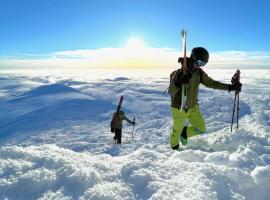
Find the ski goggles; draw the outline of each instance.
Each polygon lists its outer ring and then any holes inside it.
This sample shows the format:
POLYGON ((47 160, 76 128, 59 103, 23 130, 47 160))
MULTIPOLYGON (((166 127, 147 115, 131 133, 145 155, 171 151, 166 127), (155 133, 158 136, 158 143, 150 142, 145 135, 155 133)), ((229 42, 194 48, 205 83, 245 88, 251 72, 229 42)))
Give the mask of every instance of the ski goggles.
POLYGON ((200 60, 199 60, 195 61, 195 62, 198 67, 202 67, 207 64, 207 62, 200 60))

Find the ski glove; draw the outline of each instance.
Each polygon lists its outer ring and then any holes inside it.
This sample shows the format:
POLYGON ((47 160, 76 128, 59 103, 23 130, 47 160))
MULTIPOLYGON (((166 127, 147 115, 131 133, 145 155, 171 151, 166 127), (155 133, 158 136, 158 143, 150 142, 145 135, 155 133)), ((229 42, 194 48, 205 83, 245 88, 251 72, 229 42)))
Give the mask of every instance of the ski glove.
POLYGON ((236 91, 241 92, 242 85, 239 81, 238 83, 232 84, 231 83, 228 87, 229 92, 232 91, 236 91))

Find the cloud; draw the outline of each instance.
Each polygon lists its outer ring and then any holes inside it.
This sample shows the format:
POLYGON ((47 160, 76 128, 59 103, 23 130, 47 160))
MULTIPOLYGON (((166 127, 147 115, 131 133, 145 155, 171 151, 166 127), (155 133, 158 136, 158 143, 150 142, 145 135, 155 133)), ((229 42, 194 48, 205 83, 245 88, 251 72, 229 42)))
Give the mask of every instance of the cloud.
POLYGON ((215 52, 210 55, 210 61, 209 65, 211 66, 226 67, 234 67, 236 66, 240 68, 251 68, 249 67, 257 68, 261 68, 270 67, 270 52, 256 52, 236 51, 225 51, 221 52, 215 52))
POLYGON ((107 67, 142 68, 171 66, 178 63, 176 61, 180 53, 176 49, 160 48, 154 48, 144 47, 138 48, 124 47, 122 48, 104 48, 93 50, 83 50, 67 51, 57 52, 51 53, 56 57, 64 59, 71 59, 81 64, 85 67, 95 67, 102 68, 107 67))
MULTIPOLYGON (((174 68, 178 65, 177 58, 182 55, 182 50, 166 48, 154 48, 146 47, 134 48, 130 47, 114 48, 108 48, 62 51, 53 52, 46 54, 25 54, 2 57, 0 61, 0 68, 54 68, 58 69, 65 68, 174 68)), ((227 68, 234 67, 243 68, 247 67, 260 68, 268 67, 270 64, 270 52, 257 52, 235 51, 223 51, 221 52, 211 52, 210 55, 209 67, 218 67, 227 68)))

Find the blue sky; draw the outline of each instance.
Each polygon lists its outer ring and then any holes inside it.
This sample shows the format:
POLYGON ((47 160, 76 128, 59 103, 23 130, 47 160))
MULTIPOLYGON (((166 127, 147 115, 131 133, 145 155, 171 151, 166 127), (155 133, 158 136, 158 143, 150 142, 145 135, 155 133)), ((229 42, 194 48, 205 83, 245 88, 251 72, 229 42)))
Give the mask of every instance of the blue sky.
POLYGON ((122 48, 130 37, 141 38, 146 46, 153 48, 167 48, 181 50, 181 39, 180 34, 181 28, 186 28, 188 32, 188 50, 195 46, 204 46, 211 52, 227 52, 238 51, 247 53, 254 52, 262 52, 266 55, 270 50, 270 13, 270 1, 218 0, 220 1, 208 0, 201 1, 197 0, 186 1, 176 0, 57 0, 1 0, 0 7, 0 22, 1 26, 0 37, 0 53, 1 57, 16 56, 22 58, 30 54, 40 56, 58 52, 85 50, 99 50, 105 48, 122 48))

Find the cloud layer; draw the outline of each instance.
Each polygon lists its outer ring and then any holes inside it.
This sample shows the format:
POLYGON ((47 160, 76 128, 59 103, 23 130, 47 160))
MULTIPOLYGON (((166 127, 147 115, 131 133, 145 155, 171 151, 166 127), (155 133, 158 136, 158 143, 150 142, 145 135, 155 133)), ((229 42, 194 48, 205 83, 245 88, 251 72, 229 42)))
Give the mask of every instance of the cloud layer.
MULTIPOLYGON (((0 199, 18 200, 17 199, 37 200, 60 199, 68 200, 75 199, 81 200, 148 199, 157 200, 178 198, 183 199, 269 199, 270 159, 270 128, 269 124, 270 100, 268 85, 270 84, 270 70, 241 70, 241 79, 244 86, 240 98, 239 129, 230 131, 232 108, 234 94, 224 91, 212 90, 202 87, 200 91, 199 105, 207 124, 207 134, 190 138, 188 146, 179 151, 172 151, 168 144, 172 122, 170 111, 170 102, 168 94, 160 95, 168 85, 169 72, 157 76, 144 71, 145 77, 130 77, 122 71, 120 76, 114 76, 107 72, 102 80, 98 77, 99 72, 88 74, 83 70, 83 76, 74 72, 57 74, 43 73, 27 75, 28 73, 9 74, 0 73, 0 93, 2 97, 0 103, 0 134, 6 134, 6 140, 0 139, 0 199), (109 126, 110 121, 121 94, 126 95, 122 106, 129 118, 136 116, 136 125, 134 129, 134 139, 132 135, 133 127, 124 123, 122 146, 114 145, 109 126)), ((235 70, 229 69, 208 69, 210 76, 225 83, 229 83, 231 76, 235 70)))
MULTIPOLYGON (((104 48, 96 49, 76 50, 52 52, 45 54, 24 54, 9 56, 2 56, 0 63, 0 68, 75 68, 169 68, 177 66, 177 58, 183 54, 179 49, 161 48, 157 48, 143 47, 139 48, 125 47, 121 48, 104 48)), ((270 66, 270 52, 257 52, 235 51, 222 51, 218 52, 210 52, 210 60, 208 66, 213 67, 217 67, 228 68, 232 67, 245 68, 265 68, 270 66)))

